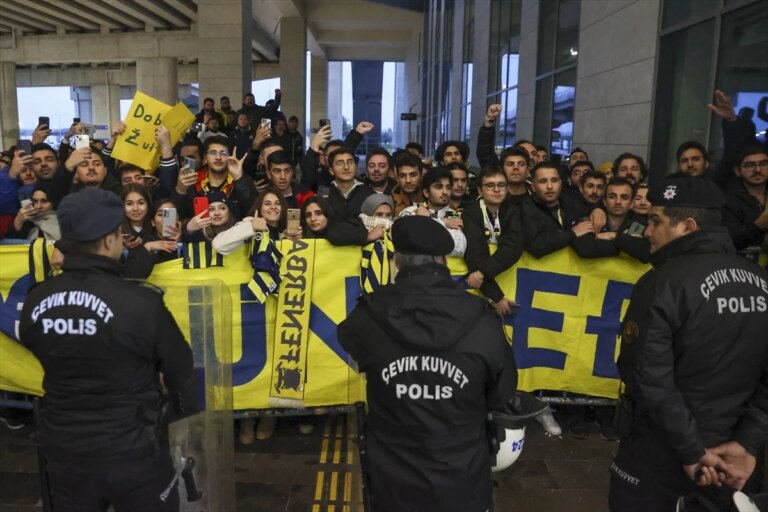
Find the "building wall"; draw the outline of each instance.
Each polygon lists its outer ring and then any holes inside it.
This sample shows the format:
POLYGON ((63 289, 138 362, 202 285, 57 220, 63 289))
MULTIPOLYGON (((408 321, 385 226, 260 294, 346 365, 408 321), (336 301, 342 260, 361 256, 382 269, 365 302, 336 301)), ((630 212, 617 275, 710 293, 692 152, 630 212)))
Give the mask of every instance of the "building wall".
POLYGON ((633 152, 647 159, 649 151, 653 105, 654 76, 656 64, 660 4, 662 0, 582 0, 581 11, 574 131, 574 145, 586 149, 595 165, 610 160, 623 151, 633 152))

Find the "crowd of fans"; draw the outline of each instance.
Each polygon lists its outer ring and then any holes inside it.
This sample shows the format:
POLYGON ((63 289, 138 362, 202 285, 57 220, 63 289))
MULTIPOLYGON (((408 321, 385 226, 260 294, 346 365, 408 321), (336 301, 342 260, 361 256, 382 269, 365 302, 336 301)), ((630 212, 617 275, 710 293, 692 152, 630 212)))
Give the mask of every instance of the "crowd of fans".
MULTIPOLYGON (((495 129, 502 106, 490 105, 477 139, 476 155, 479 167, 469 165, 470 149, 464 141, 444 141, 429 159, 417 142, 391 153, 380 147, 367 153, 364 170, 358 167, 357 147, 374 125, 362 121, 342 140, 334 139, 330 124, 318 128, 305 151, 296 116, 286 117, 279 111, 280 91, 264 107, 255 104, 253 94, 246 94, 240 110, 233 110, 229 98, 221 97, 218 109, 213 98, 206 98, 192 128, 174 148, 168 130, 160 124, 155 134, 162 157, 158 169, 144 169, 112 159, 111 150, 125 126, 121 121, 112 127, 109 141, 91 141, 90 147, 72 148, 71 139, 85 128, 74 122, 56 150, 43 142, 51 134, 48 126, 40 125, 35 130, 29 155, 16 146, 3 153, 0 165, 0 239, 60 239, 55 209, 64 196, 84 187, 108 189, 123 198, 126 216, 122 232, 127 275, 146 278, 154 264, 181 257, 180 243, 208 242, 221 254, 228 254, 255 237, 327 239, 332 245, 365 245, 384 241, 395 217, 411 215, 427 216, 442 224, 455 241, 453 256, 463 257, 468 267, 467 286, 479 290, 503 314, 510 314, 516 305, 495 281, 497 276, 516 262, 525 249, 537 259, 569 246, 582 258, 601 258, 625 254, 647 263, 651 248, 642 235, 648 222, 648 169, 642 156, 622 152, 613 162, 595 166, 583 149, 576 148, 561 163, 550 160, 545 148, 523 139, 497 153, 495 129), (291 208, 300 210, 299 223, 287 221, 291 208), (170 225, 165 219, 172 208, 177 219, 170 225)), ((737 248, 756 257, 766 250, 768 149, 757 142, 752 125, 736 115, 728 97, 718 90, 709 108, 722 119, 725 150, 716 164, 705 147, 694 141, 682 142, 677 151, 677 169, 665 170, 712 180, 724 189, 727 201, 721 217, 737 248)), ((566 420, 572 436, 586 437, 584 409, 572 409, 566 420)), ((609 422, 597 414, 605 438, 613 438, 609 422)), ((552 434, 560 431, 551 417, 545 426, 552 434)), ((269 435, 268 423, 258 437, 269 435)), ((59 245, 66 252, 66 239, 59 245)))

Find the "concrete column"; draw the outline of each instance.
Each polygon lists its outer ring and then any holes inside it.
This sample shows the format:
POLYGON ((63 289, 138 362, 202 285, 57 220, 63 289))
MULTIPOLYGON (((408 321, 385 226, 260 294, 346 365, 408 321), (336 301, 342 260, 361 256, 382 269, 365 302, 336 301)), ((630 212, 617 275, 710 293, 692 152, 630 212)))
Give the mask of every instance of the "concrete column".
POLYGON ((281 111, 287 116, 295 115, 300 119, 306 119, 306 72, 307 27, 305 18, 294 17, 292 18, 282 18, 280 23, 280 71, 282 96, 281 111))
MULTIPOLYGON (((521 15, 521 34, 519 50, 519 77, 517 117, 516 140, 526 139, 533 140, 537 63, 538 35, 539 12, 540 4, 539 0, 523 0, 521 15)), ((544 141, 535 141, 541 143, 544 141)))
MULTIPOLYGON (((328 84, 329 86, 328 62, 325 57, 312 55, 311 60, 311 84, 310 111, 309 127, 315 127, 319 126, 319 120, 323 118, 328 118, 328 84)), ((306 121, 300 118, 300 124, 306 121)))
POLYGON ((218 107, 220 96, 229 96, 234 109, 239 108, 244 94, 251 91, 252 71, 252 53, 251 49, 253 14, 250 0, 198 0, 198 42, 199 46, 198 71, 199 94, 200 102, 206 97, 214 98, 218 107))
POLYGON ((649 152, 658 34, 661 0, 647 0, 640 2, 606 2, 590 0, 582 2, 581 7, 574 131, 574 145, 584 148, 596 165, 611 160, 621 153, 627 151, 637 154, 647 159, 649 152), (621 31, 621 37, 617 36, 617 27, 628 27, 643 19, 644 30, 621 31))
MULTIPOLYGON (((98 84, 91 86, 91 91, 92 123, 97 126, 106 126, 106 136, 109 136, 110 127, 115 123, 120 120, 120 85, 115 85, 98 84)), ((101 130, 97 130, 96 137, 102 136, 101 130)))
POLYGON ((136 81, 138 90, 154 98, 174 106, 178 102, 177 93, 177 59, 169 57, 159 57, 157 58, 143 58, 137 60, 136 69, 136 81))
POLYGON ((0 140, 0 147, 5 150, 14 145, 19 138, 19 119, 16 86, 16 70, 15 63, 11 62, 0 62, 0 106, 0 132, 2 136, 0 140))

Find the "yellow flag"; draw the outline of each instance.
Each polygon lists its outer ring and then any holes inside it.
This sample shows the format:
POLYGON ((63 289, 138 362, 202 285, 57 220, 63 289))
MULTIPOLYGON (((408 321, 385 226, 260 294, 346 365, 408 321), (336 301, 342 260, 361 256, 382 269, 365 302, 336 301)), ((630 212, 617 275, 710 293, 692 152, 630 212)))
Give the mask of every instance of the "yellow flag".
POLYGON ((157 168, 160 156, 159 147, 155 137, 155 128, 161 124, 164 116, 172 107, 141 92, 137 91, 135 95, 125 122, 126 128, 123 134, 118 137, 111 156, 115 159, 133 164, 152 173, 157 168))

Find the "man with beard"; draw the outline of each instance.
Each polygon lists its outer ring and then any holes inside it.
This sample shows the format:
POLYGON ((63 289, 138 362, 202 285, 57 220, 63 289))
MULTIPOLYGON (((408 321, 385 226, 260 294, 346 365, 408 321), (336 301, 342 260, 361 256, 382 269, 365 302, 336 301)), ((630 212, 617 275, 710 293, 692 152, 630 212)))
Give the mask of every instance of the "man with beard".
POLYGON ((739 179, 729 184, 726 189, 725 204, 723 211, 723 224, 728 230, 737 249, 744 249, 748 247, 760 246, 765 243, 768 232, 768 208, 767 204, 768 194, 768 149, 760 145, 753 145, 746 148, 735 172, 739 179))
POLYGON ((460 212, 474 200, 474 194, 470 195, 469 190, 469 174, 465 167, 459 163, 455 162, 449 164, 444 167, 451 174, 452 180, 452 185, 449 204, 450 208, 456 212, 460 212))
POLYGON ((47 181, 51 180, 53 176, 59 168, 59 161, 55 151, 52 147, 44 143, 40 143, 32 146, 32 168, 35 175, 41 181, 47 181))
POLYGON ((379 147, 370 151, 366 159, 366 173, 362 181, 365 184, 376 192, 391 195, 393 189, 398 183, 389 177, 392 160, 391 156, 386 149, 379 147))
POLYGON ((597 171, 591 170, 593 171, 586 171, 582 176, 579 185, 579 189, 583 203, 584 202, 592 208, 598 208, 600 205, 605 191, 606 181, 606 175, 597 171))
POLYGON ((424 202, 404 209, 399 215, 402 217, 412 215, 418 215, 430 217, 441 223, 449 232, 454 241, 454 250, 448 255, 462 257, 466 248, 466 239, 462 231, 463 227, 463 221, 449 205, 452 187, 452 178, 450 172, 442 168, 432 168, 422 178, 421 186, 424 202))
POLYGON ((404 209, 422 201, 421 188, 422 173, 420 160, 417 156, 410 154, 404 154, 394 162, 396 174, 397 184, 392 191, 392 197, 395 203, 395 216, 399 215, 404 209))
POLYGON ((650 247, 647 240, 643 239, 643 233, 646 227, 646 219, 636 215, 631 212, 635 194, 635 188, 627 179, 616 177, 609 181, 603 201, 607 214, 607 222, 601 233, 596 234, 597 240, 612 240, 617 248, 644 263, 650 260, 650 247))
POLYGON ((54 173, 48 193, 48 199, 57 207, 61 200, 68 194, 84 188, 101 188, 119 194, 122 187, 121 183, 112 175, 108 173, 102 154, 93 150, 89 147, 74 149, 65 163, 54 173))
POLYGON ((243 163, 247 155, 242 155, 238 160, 238 155, 229 153, 232 149, 231 142, 225 137, 214 136, 207 139, 204 146, 204 166, 197 172, 194 184, 188 185, 184 182, 182 173, 180 173, 173 195, 174 200, 179 204, 182 218, 191 218, 194 214, 193 202, 194 197, 206 196, 215 191, 221 191, 228 199, 228 203, 232 212, 240 218, 245 216, 255 197, 256 191, 252 180, 243 174, 243 163))
POLYGON ((647 175, 647 168, 643 159, 639 156, 629 153, 623 153, 615 159, 612 169, 613 176, 626 178, 631 184, 636 185, 644 181, 647 175))

